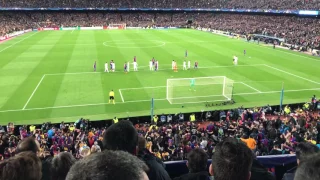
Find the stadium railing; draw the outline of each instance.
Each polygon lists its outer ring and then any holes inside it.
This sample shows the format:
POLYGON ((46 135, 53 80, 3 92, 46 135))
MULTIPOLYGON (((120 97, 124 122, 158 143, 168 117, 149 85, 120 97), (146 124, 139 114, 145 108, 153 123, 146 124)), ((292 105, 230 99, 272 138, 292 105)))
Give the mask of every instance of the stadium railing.
MULTIPOLYGON (((257 159, 260 163, 270 170, 271 170, 275 172, 271 172, 276 176, 276 179, 281 179, 283 175, 286 171, 290 169, 294 166, 296 166, 296 156, 294 155, 278 155, 274 156, 258 156, 257 159)), ((188 169, 186 165, 186 161, 167 161, 169 162, 165 162, 167 172, 169 173, 170 177, 177 177, 182 175, 188 173, 188 169)), ((211 162, 211 159, 209 160, 208 161, 208 168, 211 162)))

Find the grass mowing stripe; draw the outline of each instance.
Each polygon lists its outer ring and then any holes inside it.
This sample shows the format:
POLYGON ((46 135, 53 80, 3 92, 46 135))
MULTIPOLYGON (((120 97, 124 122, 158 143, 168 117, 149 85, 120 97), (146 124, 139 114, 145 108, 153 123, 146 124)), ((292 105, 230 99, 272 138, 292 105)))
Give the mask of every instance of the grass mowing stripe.
POLYGON ((28 47, 22 47, 24 48, 18 47, 12 48, 2 53, 3 61, 0 61, 0 65, 2 62, 4 63, 0 71, 5 71, 3 70, 7 69, 11 70, 3 76, 12 81, 11 77, 18 77, 18 79, 14 82, 18 82, 14 86, 10 86, 11 82, 8 85, 11 91, 9 96, 7 93, 7 101, 3 105, 1 109, 11 109, 20 107, 21 108, 24 106, 27 100, 42 76, 43 76, 43 73, 40 74, 34 73, 35 70, 39 65, 50 49, 49 48, 41 49, 40 57, 38 54, 40 52, 32 45, 43 41, 45 35, 41 33, 37 33, 37 36, 32 36, 34 37, 23 42, 27 42, 31 45, 28 47), (33 55, 33 54, 37 54, 37 57, 32 58, 28 57, 33 55))

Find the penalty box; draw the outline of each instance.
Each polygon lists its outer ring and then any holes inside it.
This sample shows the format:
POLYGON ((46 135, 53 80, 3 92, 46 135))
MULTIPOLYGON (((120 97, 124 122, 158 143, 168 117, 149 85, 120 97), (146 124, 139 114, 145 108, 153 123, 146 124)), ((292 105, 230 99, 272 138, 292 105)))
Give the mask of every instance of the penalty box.
MULTIPOLYGON (((187 90, 181 91, 181 96, 174 98, 174 102, 168 100, 170 104, 178 104, 193 103, 204 102, 211 101, 209 102, 218 101, 225 101, 226 97, 221 94, 222 88, 222 84, 217 83, 211 88, 206 91, 203 90, 204 87, 200 85, 195 85, 195 91, 189 89, 189 86, 183 87, 187 90)), ((123 102, 132 102, 149 101, 152 97, 156 100, 166 100, 167 92, 167 86, 154 86, 152 87, 147 87, 127 88, 123 88, 119 89, 123 102)), ((244 82, 239 82, 235 81, 233 85, 233 93, 239 93, 239 94, 243 93, 258 94, 262 92, 251 86, 250 83, 244 82)))
MULTIPOLYGON (((107 102, 109 97, 108 94, 111 88, 115 91, 115 95, 116 103, 129 103, 149 101, 153 98, 156 100, 166 100, 167 86, 140 87, 132 88, 124 88, 121 83, 118 87, 113 83, 108 80, 108 78, 102 78, 104 73, 84 72, 86 73, 71 73, 47 74, 43 76, 34 90, 23 108, 24 109, 41 108, 52 107, 50 108, 59 107, 69 107, 88 104, 103 104, 107 102)), ((194 103, 208 101, 208 97, 214 98, 215 100, 220 101, 226 100, 226 98, 216 92, 205 92, 201 91, 201 86, 195 86, 196 91, 189 94, 183 94, 186 96, 181 96, 172 104, 185 104, 184 98, 194 103), (187 99, 191 97, 197 99, 187 99), (181 99, 181 103, 180 102, 179 98, 181 99)), ((235 81, 234 86, 233 93, 248 93, 257 94, 261 92, 252 86, 251 82, 239 82, 235 81)), ((216 86, 217 91, 219 91, 223 88, 216 86)))

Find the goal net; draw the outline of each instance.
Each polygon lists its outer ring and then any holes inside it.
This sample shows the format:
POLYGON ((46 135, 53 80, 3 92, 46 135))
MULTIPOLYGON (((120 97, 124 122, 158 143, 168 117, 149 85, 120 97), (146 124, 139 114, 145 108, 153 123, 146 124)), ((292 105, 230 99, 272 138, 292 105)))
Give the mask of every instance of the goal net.
POLYGON ((227 100, 232 100, 233 86, 234 81, 224 76, 215 76, 211 77, 207 77, 187 78, 181 78, 167 79, 166 92, 166 98, 169 102, 171 104, 198 103, 201 102, 228 101, 227 100))
POLYGON ((108 29, 126 29, 126 24, 109 24, 108 27, 108 29))

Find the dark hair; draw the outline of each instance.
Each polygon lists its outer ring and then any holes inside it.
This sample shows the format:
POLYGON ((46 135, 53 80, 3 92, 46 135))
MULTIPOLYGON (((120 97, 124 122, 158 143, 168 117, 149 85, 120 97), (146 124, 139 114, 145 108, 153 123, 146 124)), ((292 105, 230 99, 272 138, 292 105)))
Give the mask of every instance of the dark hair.
POLYGON ((42 166, 41 161, 36 155, 36 154, 30 151, 26 151, 20 153, 13 157, 4 161, 0 162, 0 179, 11 180, 40 180, 42 176, 41 170, 42 166))
POLYGON ((188 166, 189 170, 191 173, 195 173, 203 171, 207 171, 207 164, 208 156, 205 151, 199 148, 197 148, 193 150, 188 154, 188 166))
POLYGON ((65 179, 67 175, 69 170, 76 161, 76 160, 72 155, 71 153, 67 152, 61 152, 63 153, 59 153, 56 157, 53 158, 51 163, 52 165, 52 179, 57 180, 65 180, 65 179))
POLYGON ((19 143, 17 147, 17 152, 19 153, 25 151, 32 151, 33 153, 37 153, 39 150, 39 146, 36 142, 36 140, 32 137, 29 137, 25 138, 21 141, 19 143))
POLYGON ((147 166, 141 160, 134 156, 126 152, 122 151, 114 151, 106 150, 106 151, 95 153, 82 159, 74 164, 71 168, 65 180, 89 180, 87 179, 96 180, 137 180, 142 179, 142 172, 147 170, 147 166))
POLYGON ((305 158, 303 162, 300 163, 295 174, 294 180, 319 180, 320 178, 320 173, 319 169, 320 163, 320 157, 318 153, 316 153, 306 158, 305 158))
POLYGON ((231 138, 226 138, 225 140, 217 144, 215 151, 212 157, 212 166, 215 180, 235 180, 233 179, 242 180, 247 180, 249 177, 249 173, 252 165, 253 159, 253 154, 251 150, 243 143, 235 139, 231 138))
POLYGON ((138 143, 138 134, 132 123, 129 121, 119 121, 119 122, 110 126, 106 131, 104 135, 103 140, 104 149, 113 150, 119 150, 126 151, 132 154, 135 154, 138 143))
POLYGON ((319 152, 319 148, 315 145, 312 144, 308 142, 303 142, 299 143, 296 147, 296 156, 297 158, 300 162, 307 158, 309 156, 315 153, 319 152))
POLYGON ((140 136, 138 138, 138 150, 141 151, 145 149, 146 147, 146 139, 144 137, 140 136))

